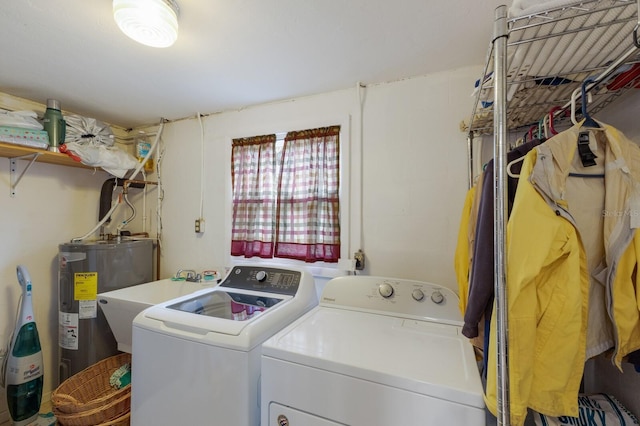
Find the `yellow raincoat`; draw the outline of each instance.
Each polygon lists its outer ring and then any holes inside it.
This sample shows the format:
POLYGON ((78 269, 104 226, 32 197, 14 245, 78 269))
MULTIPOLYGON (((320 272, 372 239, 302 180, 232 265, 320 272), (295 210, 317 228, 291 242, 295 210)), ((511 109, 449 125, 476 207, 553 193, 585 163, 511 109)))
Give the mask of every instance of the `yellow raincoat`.
POLYGON ((476 186, 473 186, 467 193, 463 209, 456 248, 454 256, 454 267, 458 284, 459 302, 459 308, 463 316, 466 309, 469 289, 469 278, 470 266, 472 257, 473 241, 471 237, 470 226, 475 230, 475 226, 472 222, 476 219, 473 216, 473 205, 476 192, 476 186))
MULTIPOLYGON (((581 127, 577 125, 554 137, 530 152, 524 160, 514 205, 507 228, 507 290, 509 390, 512 426, 523 425, 528 407, 551 416, 578 416, 577 398, 584 368, 590 283, 586 252, 570 211, 580 206, 569 206, 565 197, 566 182, 570 172, 581 127)), ((637 270, 640 253, 640 234, 635 232, 640 223, 640 148, 613 127, 602 125, 604 130, 591 132, 591 138, 599 138, 604 150, 604 251, 603 268, 599 273, 605 288, 607 314, 614 330, 613 361, 619 368, 623 356, 640 348, 640 283, 637 270)), ((485 401, 490 410, 496 414, 496 317, 494 313, 492 321, 485 401)))

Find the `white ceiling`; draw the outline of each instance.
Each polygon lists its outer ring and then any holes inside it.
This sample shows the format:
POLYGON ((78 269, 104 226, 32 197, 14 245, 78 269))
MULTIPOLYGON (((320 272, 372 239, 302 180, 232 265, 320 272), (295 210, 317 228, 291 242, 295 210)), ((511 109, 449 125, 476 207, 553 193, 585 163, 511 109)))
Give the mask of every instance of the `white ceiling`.
POLYGON ((247 106, 353 87, 359 82, 366 84, 385 82, 484 63, 492 31, 495 6, 507 2, 500 0, 177 0, 180 8, 178 41, 170 48, 156 49, 139 45, 120 32, 113 19, 110 0, 3 0, 0 9, 0 91, 42 103, 48 98, 59 99, 64 109, 126 127, 157 123, 162 118, 173 119, 242 108, 247 106))

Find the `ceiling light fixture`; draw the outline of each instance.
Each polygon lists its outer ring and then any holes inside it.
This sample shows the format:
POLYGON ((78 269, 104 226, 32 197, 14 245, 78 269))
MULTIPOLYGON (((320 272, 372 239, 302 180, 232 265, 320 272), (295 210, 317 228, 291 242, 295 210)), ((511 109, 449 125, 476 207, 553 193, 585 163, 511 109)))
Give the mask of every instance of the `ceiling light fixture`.
POLYGON ((171 46, 177 38, 178 32, 178 22, 179 8, 175 0, 113 0, 113 15, 118 26, 127 36, 140 43, 148 46, 162 48, 171 46))

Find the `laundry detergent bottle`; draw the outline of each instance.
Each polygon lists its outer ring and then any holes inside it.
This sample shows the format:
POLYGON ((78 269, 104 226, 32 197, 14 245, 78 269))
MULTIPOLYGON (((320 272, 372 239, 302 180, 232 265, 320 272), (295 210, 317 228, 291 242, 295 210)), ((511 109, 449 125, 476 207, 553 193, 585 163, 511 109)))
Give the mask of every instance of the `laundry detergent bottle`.
POLYGON ((22 288, 22 302, 20 308, 20 315, 6 355, 3 364, 3 376, 9 412, 15 426, 22 426, 30 424, 38 418, 42 396, 44 373, 43 360, 39 336, 33 313, 32 298, 32 283, 26 268, 21 265, 17 267, 18 280, 22 288))

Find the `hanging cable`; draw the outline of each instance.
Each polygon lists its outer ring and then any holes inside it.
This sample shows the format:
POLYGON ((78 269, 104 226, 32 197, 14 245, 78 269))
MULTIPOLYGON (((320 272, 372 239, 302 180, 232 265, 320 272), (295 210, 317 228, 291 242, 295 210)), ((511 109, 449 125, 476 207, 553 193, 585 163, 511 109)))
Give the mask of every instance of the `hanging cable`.
POLYGON ((156 237, 158 244, 159 253, 162 253, 162 233, 163 229, 162 224, 162 209, 164 197, 164 191, 162 183, 162 162, 164 155, 164 145, 161 141, 157 148, 156 163, 157 193, 156 218, 156 237))
POLYGON ((122 231, 136 216, 136 209, 134 205, 130 201, 128 195, 128 188, 126 182, 123 189, 123 198, 125 202, 130 208, 132 212, 129 218, 123 221, 117 228, 116 235, 120 236, 122 231))
POLYGON ((205 161, 204 132, 204 128, 201 114, 198 112, 197 114, 200 127, 201 151, 201 160, 200 191, 200 200, 199 215, 199 219, 204 219, 204 191, 205 161))
MULTIPOLYGON (((146 203, 148 187, 149 186, 145 185, 144 186, 142 194, 142 232, 145 233, 147 232, 147 220, 146 203)), ((147 181, 147 177, 143 170, 143 180, 147 181)))
MULTIPOLYGON (((364 250, 364 234, 363 205, 364 176, 363 163, 363 157, 364 149, 363 151, 364 137, 363 135, 364 129, 363 117, 364 113, 364 98, 362 94, 362 88, 366 89, 367 86, 358 81, 357 86, 357 92, 359 112, 359 157, 359 203, 358 207, 359 226, 358 235, 359 249, 364 250)), ((348 170, 352 170, 350 166, 348 170)), ((351 251, 349 251, 350 255, 351 251)))
POLYGON ((120 200, 117 203, 112 206, 110 210, 106 213, 102 220, 98 222, 95 227, 81 237, 74 238, 70 241, 72 242, 80 242, 84 240, 97 231, 111 216, 115 211, 120 204, 120 200))

